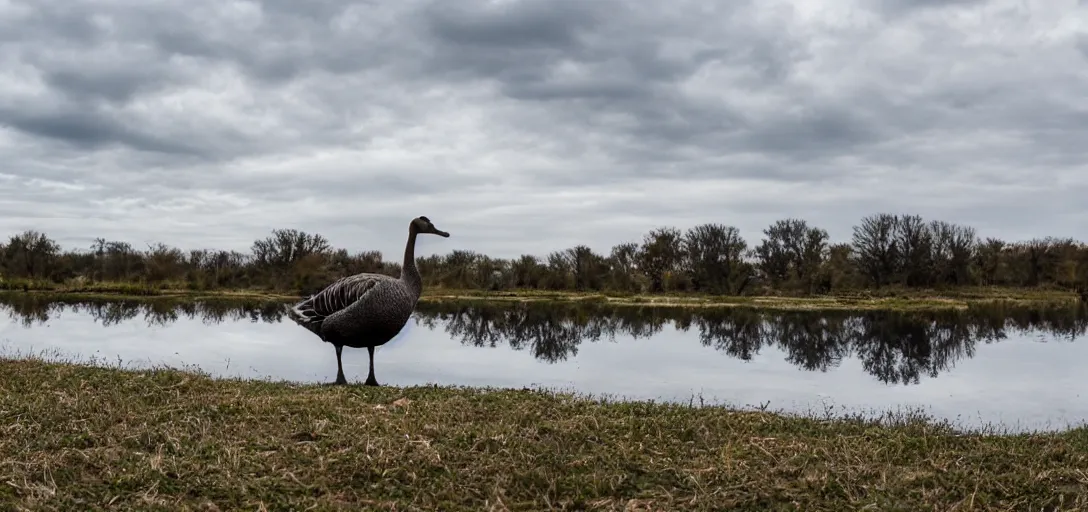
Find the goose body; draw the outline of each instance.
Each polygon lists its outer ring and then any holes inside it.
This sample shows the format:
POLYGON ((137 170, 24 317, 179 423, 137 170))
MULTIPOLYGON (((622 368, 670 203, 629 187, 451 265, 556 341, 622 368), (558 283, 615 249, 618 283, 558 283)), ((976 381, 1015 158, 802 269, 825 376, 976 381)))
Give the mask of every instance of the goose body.
POLYGON ((400 278, 375 273, 361 273, 338 279, 319 292, 289 307, 287 313, 292 320, 319 336, 323 341, 333 344, 336 350, 338 370, 336 384, 346 384, 341 357, 343 347, 368 348, 370 363, 366 385, 377 385, 374 369, 374 348, 386 343, 398 334, 412 314, 422 291, 422 279, 415 264, 414 250, 417 234, 424 233, 448 237, 449 233, 437 229, 426 216, 421 216, 411 221, 400 278))

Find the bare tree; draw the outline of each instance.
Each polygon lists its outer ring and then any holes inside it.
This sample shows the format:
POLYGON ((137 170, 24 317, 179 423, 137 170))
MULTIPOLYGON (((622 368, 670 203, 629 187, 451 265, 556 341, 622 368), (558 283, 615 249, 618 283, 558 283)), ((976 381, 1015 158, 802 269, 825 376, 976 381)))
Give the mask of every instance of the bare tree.
POLYGON ((609 275, 608 280, 611 287, 620 291, 636 291, 640 288, 636 277, 640 272, 638 265, 639 245, 633 242, 624 242, 612 247, 609 257, 609 275))
POLYGON ((896 215, 883 213, 864 217, 860 224, 854 227, 852 241, 855 261, 860 271, 873 284, 880 286, 888 284, 898 270, 898 263, 900 259, 897 241, 897 232, 898 224, 896 215))
POLYGON ((289 267, 295 263, 312 254, 325 254, 331 249, 327 240, 321 234, 311 234, 293 229, 275 229, 269 237, 255 241, 252 246, 255 263, 261 266, 267 266, 281 269, 289 267))
POLYGON ((685 233, 682 243, 685 264, 695 288, 700 291, 718 294, 733 293, 748 273, 748 266, 743 260, 743 255, 747 248, 747 243, 741 236, 737 228, 720 224, 707 223, 691 228, 685 233))
POLYGON ((908 286, 921 286, 928 285, 932 274, 932 239, 930 229, 919 215, 904 215, 897 218, 897 225, 895 231, 896 246, 898 250, 899 261, 897 266, 903 283, 908 286))
POLYGON ((681 231, 674 227, 660 227, 652 230, 644 236, 639 255, 639 267, 649 280, 651 291, 656 292, 663 291, 663 285, 666 274, 677 272, 683 262, 684 254, 681 231))
POLYGON ((808 226, 806 221, 792 218, 777 221, 763 231, 766 238, 754 249, 759 269, 775 287, 787 283, 794 283, 806 289, 812 289, 815 277, 827 255, 829 234, 823 229, 808 226))
POLYGON ((19 234, 11 236, 8 242, 4 248, 3 263, 6 272, 14 276, 36 279, 48 277, 51 268, 60 251, 59 245, 53 240, 44 234, 35 230, 27 230, 19 234))
POLYGON ((929 226, 932 242, 932 279, 940 283, 957 285, 968 284, 972 280, 970 267, 978 244, 977 237, 973 228, 958 225, 942 221, 932 221, 929 226))

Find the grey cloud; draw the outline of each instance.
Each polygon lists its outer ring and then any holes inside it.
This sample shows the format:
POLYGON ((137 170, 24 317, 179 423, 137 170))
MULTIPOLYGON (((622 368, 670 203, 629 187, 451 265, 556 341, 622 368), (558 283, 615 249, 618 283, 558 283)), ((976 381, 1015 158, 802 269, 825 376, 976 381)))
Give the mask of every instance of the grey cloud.
MULTIPOLYGON (((553 123, 543 127, 554 136, 565 128, 576 134, 585 127, 607 127, 612 137, 605 149, 628 152, 646 162, 674 160, 693 145, 711 148, 750 146, 752 150, 775 149, 790 151, 799 147, 786 140, 769 141, 767 137, 795 134, 824 136, 818 125, 807 131, 793 128, 794 120, 782 120, 789 125, 777 127, 765 119, 751 119, 732 105, 698 99, 676 91, 678 87, 708 66, 732 71, 740 76, 722 93, 738 96, 751 89, 770 88, 790 77, 793 67, 807 57, 804 45, 781 34, 754 28, 747 17, 755 7, 746 3, 712 6, 705 18, 691 17, 680 20, 643 7, 629 10, 624 4, 607 2, 550 4, 542 1, 520 1, 486 9, 472 9, 460 2, 456 15, 431 15, 437 50, 435 66, 460 79, 494 81, 506 97, 528 103, 557 103, 545 115, 553 123), (505 40, 529 21, 539 19, 539 32, 516 45, 505 40), (619 126, 610 120, 617 116, 632 120, 619 126), (631 33, 640 30, 658 36, 642 38, 631 33), (700 37, 721 37, 712 43, 700 37)), ((866 137, 867 128, 849 126, 851 120, 820 113, 802 117, 802 123, 824 124, 832 138, 866 137)), ((536 125, 541 121, 527 118, 524 110, 508 122, 536 125)), ((822 145, 817 142, 800 151, 803 157, 822 145)), ((688 2, 684 7, 699 7, 698 2, 688 2)), ((657 169, 642 169, 655 176, 657 169)))
POLYGON ((46 82, 55 89, 68 94, 72 97, 82 99, 101 98, 113 103, 125 103, 139 92, 147 91, 159 78, 147 73, 142 73, 133 68, 105 71, 100 69, 78 71, 70 69, 43 70, 46 82))
MULTIPOLYGON (((209 26, 205 16, 178 12, 176 18, 166 23, 157 22, 135 33, 134 37, 152 41, 164 55, 181 55, 231 62, 242 68, 253 78, 273 85, 290 81, 318 70, 339 75, 387 66, 405 57, 406 39, 400 32, 405 28, 396 25, 401 7, 375 2, 350 3, 341 1, 326 1, 299 3, 276 0, 259 3, 261 9, 252 15, 253 21, 231 23, 229 19, 209 26), (355 23, 342 30, 335 27, 349 18, 355 23), (390 11, 391 20, 382 21, 385 11, 390 11)), ((401 5, 412 4, 410 0, 401 5)))
MULTIPOLYGON (((0 21, 0 27, 19 27, 19 45, 11 46, 14 60, 37 71, 48 93, 22 98, 0 98, 0 123, 33 136, 44 136, 79 147, 106 147, 116 143, 140 151, 167 152, 221 160, 280 150, 287 143, 307 145, 300 138, 332 143, 345 141, 349 120, 343 117, 343 100, 359 105, 362 98, 393 108, 392 96, 406 97, 410 92, 365 78, 351 91, 343 85, 361 81, 357 73, 377 70, 403 58, 404 37, 387 37, 396 26, 396 11, 384 22, 372 22, 371 16, 386 8, 379 4, 318 1, 302 8, 290 2, 240 3, 221 2, 169 3, 125 7, 73 0, 65 9, 34 8, 26 18, 0 21), (184 91, 217 92, 207 86, 209 76, 240 72, 241 85, 254 93, 255 109, 276 114, 285 128, 272 138, 246 133, 245 123, 268 123, 262 119, 237 119, 231 124, 190 129, 192 118, 206 115, 199 105, 184 114, 170 113, 156 119, 158 125, 147 123, 148 108, 138 102, 184 91), (302 87, 315 91, 269 103, 258 95, 302 87), (353 14, 356 26, 338 30, 330 28, 353 14), (339 75, 332 87, 317 72, 339 75), (289 132, 305 125, 298 135, 289 132)), ((365 141, 371 134, 351 138, 365 141)))
POLYGON ((47 35, 53 41, 84 45, 96 43, 102 39, 104 32, 81 7, 78 2, 73 1, 69 4, 42 3, 31 6, 26 3, 13 3, 14 8, 23 7, 28 13, 24 16, 0 18, 0 41, 21 42, 47 35))
POLYGON ((783 154, 799 159, 822 155, 851 153, 859 146, 883 139, 886 131, 878 119, 868 119, 862 114, 843 105, 813 105, 813 108, 792 116, 783 116, 763 121, 744 134, 742 145, 762 152, 783 154))
POLYGON ((495 80, 501 84, 506 94, 517 99, 608 98, 607 92, 618 92, 621 97, 630 98, 656 86, 685 78, 707 63, 716 60, 756 63, 771 76, 779 74, 786 63, 778 58, 774 35, 754 33, 739 13, 744 13, 745 3, 735 2, 713 9, 729 24, 722 28, 720 19, 709 16, 703 27, 697 27, 694 31, 723 30, 731 45, 705 45, 693 40, 692 26, 680 24, 646 8, 611 0, 591 2, 523 0, 485 7, 486 2, 432 3, 426 14, 435 53, 432 63, 444 71, 471 79, 495 80), (691 44, 692 48, 666 48, 666 38, 643 38, 631 33, 637 29, 691 44), (588 76, 582 81, 556 76, 564 65, 578 66, 588 76))
POLYGON ((139 150, 180 154, 192 154, 200 150, 173 141, 165 140, 141 133, 137 129, 130 127, 106 114, 95 112, 87 112, 78 107, 63 108, 55 110, 34 111, 20 110, 10 107, 0 107, 0 125, 6 125, 29 134, 57 141, 67 142, 83 149, 93 149, 114 144, 122 144, 139 150))
POLYGON ((969 7, 987 4, 991 0, 880 0, 869 4, 886 13, 893 14, 903 14, 918 10, 939 9, 943 9, 961 7, 969 7))
MULTIPOLYGON (((555 0, 354 2, 267 0, 263 2, 169 1, 135 4, 75 0, 59 5, 26 2, 0 15, 0 73, 12 78, 0 84, 0 160, 19 194, 0 190, 0 230, 39 226, 65 241, 94 232, 194 246, 217 244, 241 250, 276 226, 318 231, 352 249, 376 248, 399 260, 406 220, 423 213, 455 237, 427 244, 424 252, 459 248, 500 255, 541 254, 581 242, 603 251, 656 225, 724 222, 738 226, 751 242, 775 219, 793 215, 812 220, 842 240, 860 216, 889 208, 972 224, 995 236, 1020 236, 1038 226, 1030 217, 1045 211, 1050 235, 1084 233, 1086 179, 1077 172, 1088 153, 1080 135, 1088 118, 1082 69, 1088 52, 1084 37, 1036 28, 997 0, 941 2, 894 0, 859 4, 869 12, 840 17, 839 4, 814 9, 753 2, 682 0, 678 3, 555 0), (1000 14, 985 18, 1000 39, 971 28, 972 17, 943 16, 943 9, 984 10, 1000 14), (88 187, 82 192, 30 183, 32 177, 88 187)), ((1028 2, 1044 20, 1061 6, 1028 2)))
POLYGON ((523 1, 486 5, 482 2, 433 2, 426 9, 428 25, 440 38, 452 43, 483 48, 500 47, 524 49, 529 48, 544 48, 550 50, 575 47, 581 31, 588 29, 599 23, 606 14, 605 10, 606 2, 583 2, 571 0, 555 0, 550 2, 532 1, 523 1))

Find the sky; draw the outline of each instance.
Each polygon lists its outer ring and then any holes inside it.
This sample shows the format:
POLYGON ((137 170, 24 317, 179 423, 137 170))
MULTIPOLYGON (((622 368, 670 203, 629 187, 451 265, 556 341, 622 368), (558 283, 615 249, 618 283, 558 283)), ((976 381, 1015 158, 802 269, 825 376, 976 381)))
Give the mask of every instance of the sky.
POLYGON ((1088 238, 1088 0, 799 0, 792 1, 462 0, 337 1, 123 0, 0 0, 0 237, 31 228, 47 233, 66 248, 87 248, 94 238, 243 251, 278 227, 320 233, 340 248, 382 251, 388 259, 400 259, 411 218, 424 214, 452 237, 421 239, 416 254, 470 250, 501 257, 546 253, 584 243, 600 253, 660 226, 688 227, 709 222, 736 226, 752 246, 771 222, 795 216, 828 231, 832 241, 847 241, 860 218, 876 213, 902 213, 970 225, 982 236, 1019 240, 1048 236, 1088 238))

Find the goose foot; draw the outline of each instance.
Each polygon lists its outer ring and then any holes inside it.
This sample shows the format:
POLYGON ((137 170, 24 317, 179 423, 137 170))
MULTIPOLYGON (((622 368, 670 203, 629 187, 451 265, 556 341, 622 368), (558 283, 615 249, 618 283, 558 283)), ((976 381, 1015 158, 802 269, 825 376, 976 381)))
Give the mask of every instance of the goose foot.
POLYGON ((373 376, 369 376, 365 382, 364 384, 370 386, 380 386, 380 385, 373 376))

